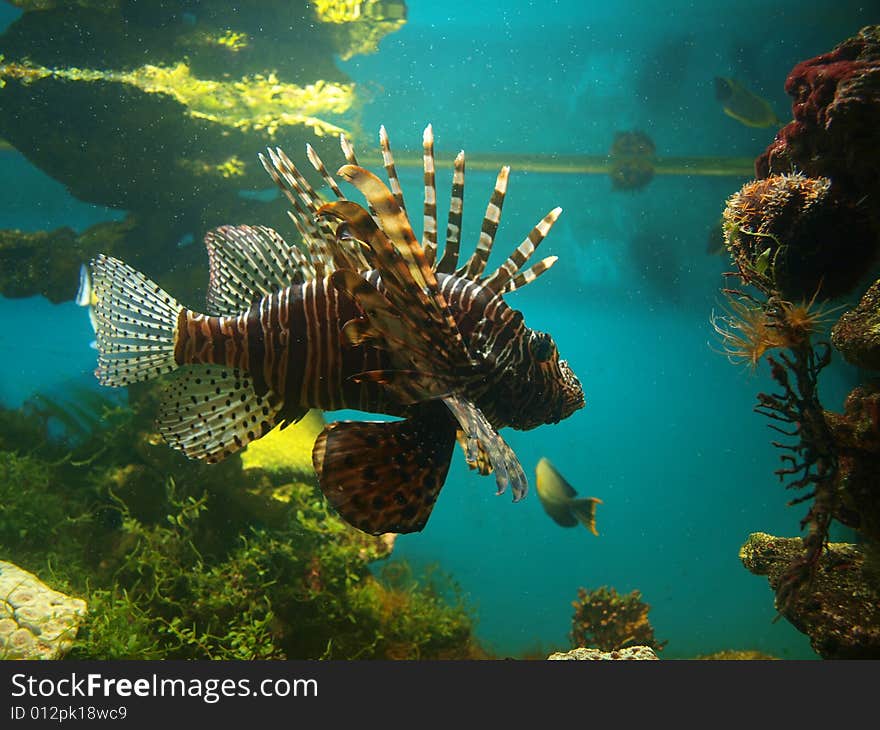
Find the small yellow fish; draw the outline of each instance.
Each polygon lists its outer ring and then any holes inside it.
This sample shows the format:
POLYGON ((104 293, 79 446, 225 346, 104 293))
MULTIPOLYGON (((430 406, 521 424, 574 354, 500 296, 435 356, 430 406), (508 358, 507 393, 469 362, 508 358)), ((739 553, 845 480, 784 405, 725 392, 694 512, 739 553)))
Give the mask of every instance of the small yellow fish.
POLYGON ((716 99, 721 103, 724 113, 747 126, 759 128, 774 126, 781 126, 781 122, 776 115, 768 101, 748 89, 740 82, 732 78, 714 77, 716 99))
POLYGON ((595 520, 596 505, 604 503, 599 498, 577 498, 577 493, 565 479, 546 458, 541 458, 536 467, 536 482, 538 495, 542 505, 549 516, 559 525, 565 527, 574 527, 580 522, 595 535, 599 534, 596 529, 595 520))

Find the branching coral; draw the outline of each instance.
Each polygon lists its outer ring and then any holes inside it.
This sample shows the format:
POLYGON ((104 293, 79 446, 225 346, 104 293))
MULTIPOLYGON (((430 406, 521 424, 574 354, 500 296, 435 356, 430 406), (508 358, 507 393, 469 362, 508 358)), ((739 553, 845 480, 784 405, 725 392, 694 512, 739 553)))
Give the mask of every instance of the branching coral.
POLYGON ((658 642, 654 636, 654 630, 648 619, 649 605, 642 601, 638 589, 624 596, 619 595, 614 587, 603 587, 594 590, 578 589, 578 600, 573 602, 574 612, 570 637, 573 648, 586 647, 610 651, 628 646, 648 646, 659 651, 665 646, 666 641, 658 642))

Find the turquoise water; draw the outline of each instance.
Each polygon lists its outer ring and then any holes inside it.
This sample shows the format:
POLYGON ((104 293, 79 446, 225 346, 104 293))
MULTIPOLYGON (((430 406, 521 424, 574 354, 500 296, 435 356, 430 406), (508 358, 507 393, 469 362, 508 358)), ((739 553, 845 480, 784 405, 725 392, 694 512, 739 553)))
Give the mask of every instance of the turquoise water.
MULTIPOLYGON (((561 259, 538 283, 508 297, 531 327, 550 331, 584 386, 587 407, 560 424, 525 433, 505 432, 530 476, 539 457, 548 456, 582 496, 599 496, 598 539, 582 529, 562 530, 546 517, 534 493, 518 505, 494 494, 494 482, 469 473, 458 453, 430 522, 422 533, 400 537, 396 554, 419 564, 438 563, 460 583, 479 613, 478 636, 500 655, 566 647, 576 588, 612 585, 620 591, 641 590, 658 638, 669 641, 663 656, 682 657, 724 649, 756 649, 787 658, 814 657, 806 638, 775 616, 767 580, 748 574, 736 556, 751 531, 797 536, 805 506, 790 508, 773 472, 780 464, 765 420, 752 412, 756 392, 772 388, 763 366, 757 376, 732 366, 720 354, 708 317, 719 304, 726 261, 705 253, 708 230, 743 179, 731 177, 657 177, 641 192, 615 192, 606 177, 527 173, 514 168, 493 262, 498 264, 547 211, 559 204, 565 212, 542 248, 561 259)), ((712 92, 715 75, 743 78, 787 120, 790 106, 781 84, 795 62, 825 52, 872 20, 860 3, 822 2, 663 3, 630 2, 608 5, 572 2, 409 2, 408 24, 382 41, 379 53, 337 63, 356 82, 372 89, 362 125, 369 130, 385 124, 396 148, 419 150, 423 125, 433 123, 439 156, 450 159, 458 149, 496 154, 605 154, 616 130, 643 129, 654 139, 659 155, 756 157, 773 137, 773 130, 748 128, 722 114, 712 92)), ((87 377, 94 365, 90 328, 81 308, 32 300, 0 300, 4 357, 0 366, 0 401, 16 406, 31 393, 87 377)), ((77 202, 14 152, 0 152, 0 176, 16 182, 0 200, 0 226, 35 230, 67 225, 79 229, 120 214, 77 202)), ((495 174, 469 171, 465 205, 465 245, 474 243, 495 174)), ((856 374, 838 362, 824 375, 823 403, 839 411, 856 374)), ((411 200, 421 199, 421 172, 405 171, 404 191, 411 200)), ((438 173, 440 216, 444 216, 450 171, 438 173)))

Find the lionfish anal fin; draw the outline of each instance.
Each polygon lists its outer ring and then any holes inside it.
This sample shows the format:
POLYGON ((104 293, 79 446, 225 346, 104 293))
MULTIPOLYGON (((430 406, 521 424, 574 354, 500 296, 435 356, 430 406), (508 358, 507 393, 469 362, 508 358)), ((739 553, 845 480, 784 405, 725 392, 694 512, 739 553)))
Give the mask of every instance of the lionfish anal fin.
MULTIPOLYGON (((179 372, 162 396, 157 419, 158 430, 169 444, 190 458, 213 462, 219 461, 269 432, 278 422, 283 407, 282 399, 270 391, 262 395, 257 394, 251 376, 238 370, 215 364, 201 364, 187 367, 179 372)), ((284 415, 294 420, 300 418, 306 411, 284 415)))
POLYGON ((322 491, 330 503, 348 523, 369 534, 417 532, 425 526, 446 477, 455 440, 455 424, 437 402, 422 405, 413 416, 405 420, 392 422, 336 422, 328 425, 317 439, 313 451, 313 462, 322 491))

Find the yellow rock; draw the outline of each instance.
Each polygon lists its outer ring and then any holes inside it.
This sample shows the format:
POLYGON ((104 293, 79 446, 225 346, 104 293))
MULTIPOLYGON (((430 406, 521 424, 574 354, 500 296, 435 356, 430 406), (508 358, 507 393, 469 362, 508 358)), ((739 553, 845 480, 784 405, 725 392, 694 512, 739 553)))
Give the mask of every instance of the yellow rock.
POLYGON ((284 429, 276 428, 260 439, 248 445, 241 457, 244 470, 260 469, 276 475, 291 474, 310 479, 314 477, 311 454, 315 440, 324 427, 324 420, 320 411, 312 410, 299 422, 284 429))

